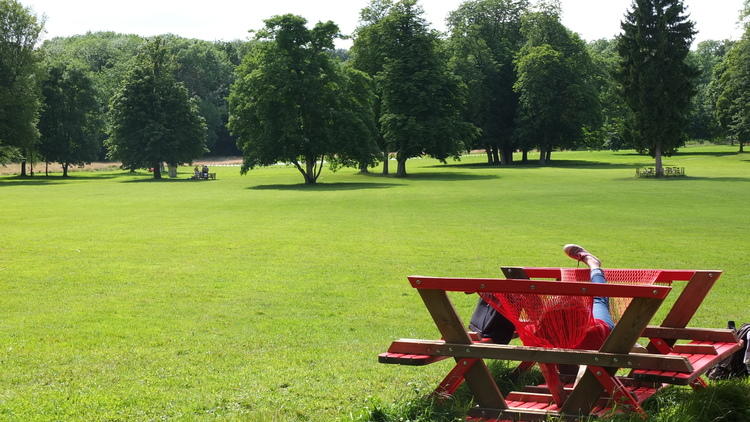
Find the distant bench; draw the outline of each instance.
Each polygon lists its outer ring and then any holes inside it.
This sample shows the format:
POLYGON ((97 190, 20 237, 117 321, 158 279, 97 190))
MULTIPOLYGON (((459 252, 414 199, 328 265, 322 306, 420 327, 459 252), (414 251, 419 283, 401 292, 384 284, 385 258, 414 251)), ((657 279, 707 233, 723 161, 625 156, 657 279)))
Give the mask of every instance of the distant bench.
POLYGON ((216 180, 216 173, 211 173, 203 174, 205 173, 201 173, 197 176, 195 176, 195 175, 191 177, 191 180, 216 180))
MULTIPOLYGON (((664 167, 664 177, 676 177, 685 176, 685 167, 664 167)), ((636 169, 636 177, 655 177, 657 176, 655 167, 642 167, 636 169)))

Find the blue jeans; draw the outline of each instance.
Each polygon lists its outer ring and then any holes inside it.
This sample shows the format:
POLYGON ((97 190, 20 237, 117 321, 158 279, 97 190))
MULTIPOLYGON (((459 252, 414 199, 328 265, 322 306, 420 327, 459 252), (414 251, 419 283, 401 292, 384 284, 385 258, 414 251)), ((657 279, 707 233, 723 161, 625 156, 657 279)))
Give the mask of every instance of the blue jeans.
MULTIPOLYGON (((613 329, 615 325, 610 313, 609 304, 609 297, 594 297, 592 313, 594 318, 602 321, 609 325, 610 329, 613 329)), ((590 274, 591 282, 596 283, 607 283, 602 270, 598 268, 590 270, 590 274)))

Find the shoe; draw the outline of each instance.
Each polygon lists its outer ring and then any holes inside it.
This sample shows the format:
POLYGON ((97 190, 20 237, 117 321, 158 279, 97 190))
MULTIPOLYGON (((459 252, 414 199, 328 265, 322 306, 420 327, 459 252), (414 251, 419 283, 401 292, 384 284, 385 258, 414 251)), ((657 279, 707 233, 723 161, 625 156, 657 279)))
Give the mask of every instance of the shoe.
POLYGON ((574 244, 566 244, 563 248, 564 253, 572 259, 586 263, 586 260, 590 257, 594 259, 599 263, 599 259, 581 246, 574 244))

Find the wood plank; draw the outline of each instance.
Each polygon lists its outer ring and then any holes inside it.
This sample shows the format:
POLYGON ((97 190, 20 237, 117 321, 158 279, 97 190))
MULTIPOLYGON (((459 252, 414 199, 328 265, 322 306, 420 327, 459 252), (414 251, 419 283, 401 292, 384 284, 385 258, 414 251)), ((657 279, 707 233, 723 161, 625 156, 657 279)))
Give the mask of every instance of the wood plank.
MULTIPOLYGON (((664 299, 635 298, 626 309, 618 323, 601 348, 599 352, 625 354, 632 348, 643 330, 653 317, 664 299)), ((562 407, 563 414, 588 414, 603 391, 602 386, 590 371, 586 372, 574 390, 570 395, 562 407)), ((607 367, 607 372, 612 375, 616 374, 616 369, 607 367)))
POLYGON ((474 418, 481 418, 494 421, 498 420, 525 421, 535 422, 536 421, 544 421, 550 416, 556 417, 561 415, 558 411, 547 409, 540 410, 538 409, 518 408, 503 410, 490 408, 476 407, 469 410, 468 415, 474 418))
POLYGON ((676 353, 685 354, 698 354, 713 355, 717 355, 718 353, 715 347, 711 345, 697 344, 675 344, 672 350, 676 353))
MULTIPOLYGON (((471 339, 448 297, 445 291, 439 290, 419 290, 420 295, 434 322, 446 342, 468 345, 472 343, 471 339)), ((472 392, 478 404, 483 407, 505 409, 507 406, 485 363, 480 360, 466 372, 464 377, 466 383, 472 392)), ((460 361, 456 357, 456 362, 460 361)))
MULTIPOLYGON (((722 273, 721 271, 709 271, 701 270, 695 272, 688 283, 675 302, 669 312, 660 326, 664 327, 681 328, 686 327, 709 292, 722 273)), ((647 346, 651 352, 657 352, 657 349, 651 343, 647 346)), ((675 339, 669 339, 665 341, 671 346, 675 344, 675 339)))
POLYGON ((683 339, 730 343, 737 342, 737 338, 733 331, 728 329, 720 329, 672 327, 651 326, 647 326, 642 333, 642 337, 669 339, 683 339))
POLYGON ((401 339, 393 342, 388 351, 410 354, 421 354, 435 356, 447 356, 461 358, 485 358, 501 360, 528 361, 574 365, 593 365, 617 368, 635 368, 689 372, 693 370, 688 360, 680 356, 636 353, 608 353, 589 350, 567 349, 555 349, 539 347, 482 343, 464 344, 450 343, 440 340, 401 339))
POLYGON ((491 292, 563 295, 620 297, 633 298, 665 298, 671 290, 670 286, 609 284, 586 282, 567 282, 515 279, 465 278, 432 277, 422 276, 408 276, 412 286, 420 291, 434 290, 464 292, 491 292))
POLYGON ((539 393, 525 392, 511 391, 505 398, 511 408, 510 401, 525 402, 532 402, 545 403, 549 404, 553 403, 553 398, 551 394, 539 393))

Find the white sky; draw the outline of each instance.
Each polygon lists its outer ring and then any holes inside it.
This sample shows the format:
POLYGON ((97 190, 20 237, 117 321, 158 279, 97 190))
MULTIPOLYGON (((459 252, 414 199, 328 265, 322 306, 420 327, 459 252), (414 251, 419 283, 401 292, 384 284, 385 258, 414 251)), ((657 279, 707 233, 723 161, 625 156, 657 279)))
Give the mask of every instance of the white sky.
MULTIPOLYGON (((329 19, 338 24, 343 33, 349 34, 356 28, 360 10, 370 2, 366 0, 217 0, 208 1, 188 0, 20 0, 23 5, 30 7, 38 15, 47 16, 45 39, 103 30, 147 36, 170 33, 186 37, 212 40, 248 39, 248 30, 262 28, 264 19, 277 14, 292 13, 304 16, 311 23, 329 19)), ((612 37, 620 32, 619 23, 632 0, 562 0, 564 24, 587 40, 612 37)), ((737 23, 738 13, 742 6, 742 0, 684 0, 698 29, 697 42, 708 39, 738 39, 742 32, 737 23)), ((459 5, 463 0, 420 0, 428 19, 438 30, 445 30, 445 17, 459 5)), ((339 47, 348 47, 351 43, 339 41, 339 47)))

